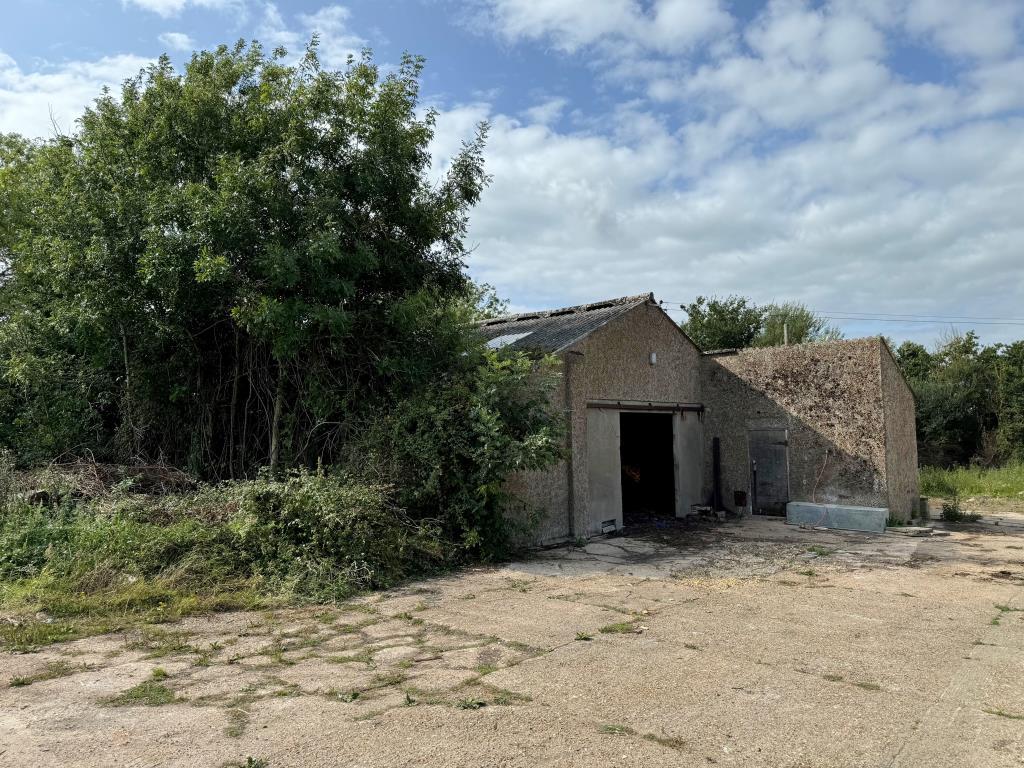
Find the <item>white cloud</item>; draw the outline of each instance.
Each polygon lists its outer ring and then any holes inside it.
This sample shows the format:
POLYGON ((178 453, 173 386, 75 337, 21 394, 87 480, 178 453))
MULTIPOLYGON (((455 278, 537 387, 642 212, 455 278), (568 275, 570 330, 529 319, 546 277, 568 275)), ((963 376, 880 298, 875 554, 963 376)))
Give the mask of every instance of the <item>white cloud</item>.
POLYGON ((906 13, 907 26, 910 31, 929 37, 947 53, 984 59, 1001 57, 1010 54, 1018 44, 1024 12, 1024 6, 1017 0, 910 0, 906 13))
POLYGON ((189 6, 221 10, 232 9, 238 11, 244 9, 247 0, 122 0, 123 7, 134 6, 155 13, 165 18, 173 17, 178 15, 189 6))
POLYGON ((265 3, 263 10, 263 15, 256 35, 259 40, 270 48, 282 46, 293 56, 300 54, 315 32, 320 37, 320 59, 326 66, 335 68, 344 67, 349 56, 357 56, 367 44, 366 40, 352 32, 349 27, 350 11, 345 7, 338 5, 325 6, 311 14, 298 14, 296 26, 291 26, 274 3, 265 3))
MULTIPOLYGON (((640 142, 622 142, 601 136, 555 132, 545 126, 490 113, 485 105, 470 105, 442 114, 438 157, 447 156, 478 119, 492 119, 487 158, 494 181, 471 218, 471 271, 521 303, 543 306, 653 290, 663 299, 686 300, 699 293, 742 293, 763 301, 793 298, 825 310, 966 313, 983 302, 986 314, 1015 315, 1024 297, 1024 221, 1019 218, 1019 201, 1024 193, 1024 120, 969 125, 939 136, 918 135, 890 146, 882 144, 855 154, 855 141, 818 139, 762 157, 746 152, 712 166, 688 186, 675 185, 673 169, 686 164, 687 142, 666 134, 640 142)), ((925 326, 888 329, 905 337, 930 333, 925 326)), ((877 332, 869 326, 854 333, 877 332)))
POLYGON ((353 33, 349 28, 350 11, 343 6, 333 5, 324 7, 312 14, 301 14, 299 19, 307 35, 317 33, 320 38, 320 51, 323 62, 330 67, 342 67, 350 56, 356 57, 367 44, 365 39, 353 33))
POLYGON ((482 28, 493 29, 509 41, 528 39, 549 41, 559 49, 571 52, 605 39, 624 41, 643 49, 670 51, 684 50, 728 31, 732 19, 717 0, 658 0, 648 9, 636 0, 547 0, 543 3, 532 0, 484 0, 477 6, 483 11, 476 17, 476 25, 482 28))
POLYGON ((196 46, 195 42, 188 34, 177 32, 167 32, 159 35, 159 41, 172 50, 188 52, 194 50, 196 46))
MULTIPOLYGON (((533 103, 512 117, 490 103, 511 95, 481 92, 475 102, 449 105, 439 117, 434 160, 441 168, 482 118, 493 123, 486 156, 494 182, 470 220, 471 271, 523 306, 539 306, 654 290, 664 299, 688 300, 698 293, 744 293, 760 301, 796 298, 817 309, 915 313, 1017 315, 1024 300, 1024 224, 1019 212, 1024 187, 1024 48, 1020 41, 1023 4, 1012 0, 919 2, 915 0, 773 0, 750 21, 733 20, 716 0, 470 0, 504 42, 532 41, 569 54, 586 51, 602 97, 593 101, 558 87, 557 97, 537 83, 533 103), (904 77, 892 55, 909 39, 942 59, 942 78, 904 77)), ((46 66, 32 72, 0 52, 0 129, 49 136, 51 110, 65 131, 104 84, 116 85, 148 62, 131 55, 46 66)), ((297 57, 316 29, 326 65, 337 66, 364 46, 346 6, 332 5, 304 14, 271 3, 258 5, 257 37, 269 47, 284 45, 297 57)), ((224 4, 235 0, 130 0, 168 16, 198 4, 224 4)), ((928 326, 883 328, 897 338, 930 336, 928 326)), ((851 333, 876 332, 879 326, 853 327, 851 333)))
POLYGON ((529 108, 524 113, 527 118, 531 122, 543 125, 549 125, 559 120, 564 112, 569 100, 559 97, 544 101, 529 108))
MULTIPOLYGON (((761 301, 796 298, 820 310, 1017 316, 1024 299, 1024 221, 1018 211, 1024 188, 1024 55, 1019 41, 991 26, 1005 4, 992 2, 993 14, 956 0, 961 16, 935 14, 926 22, 914 5, 861 0, 819 3, 777 0, 741 29, 736 27, 695 66, 689 55, 671 57, 650 42, 614 45, 637 12, 631 4, 533 4, 496 0, 491 5, 502 38, 545 40, 568 52, 590 45, 602 53, 598 67, 613 82, 646 83, 645 96, 590 119, 590 132, 557 130, 544 103, 513 119, 479 103, 446 110, 439 121, 439 158, 447 157, 477 119, 493 122, 486 158, 495 181, 472 216, 470 270, 521 304, 539 306, 654 290, 662 299, 687 300, 700 293, 742 293, 761 301), (957 57, 956 76, 940 82, 910 81, 894 70, 889 55, 909 30, 957 57), (958 22, 993 34, 967 33, 955 43, 943 37, 958 22), (572 22, 589 8, 595 17, 572 22)), ((938 331, 930 326, 846 324, 849 333, 928 339, 938 331)), ((988 338, 1020 336, 1018 329, 988 328, 988 338)))
POLYGON ((65 132, 72 130, 75 122, 84 110, 100 93, 101 88, 106 85, 116 89, 124 79, 134 75, 149 63, 149 59, 127 54, 104 57, 96 61, 73 61, 47 67, 31 72, 23 70, 14 59, 0 52, 0 132, 17 132, 32 137, 51 137, 56 129, 65 132))
MULTIPOLYGON (((71 61, 53 64, 45 63, 28 69, 0 50, 0 131, 18 132, 31 137, 51 137, 55 131, 71 132, 84 109, 94 101, 105 85, 117 91, 122 82, 150 63, 151 59, 129 54, 106 56, 94 61, 71 61)), ((290 26, 274 4, 265 4, 258 36, 267 46, 286 45, 294 55, 300 53, 314 31, 320 32, 322 60, 329 66, 342 66, 348 53, 357 53, 366 42, 348 28, 350 12, 340 5, 328 5, 315 12, 297 16, 295 26, 290 26)), ((134 4, 164 15, 173 15, 188 6, 216 8, 242 7, 244 0, 129 0, 134 4)), ((160 42, 171 49, 188 51, 196 47, 193 39, 183 32, 166 32, 159 36, 160 42)))

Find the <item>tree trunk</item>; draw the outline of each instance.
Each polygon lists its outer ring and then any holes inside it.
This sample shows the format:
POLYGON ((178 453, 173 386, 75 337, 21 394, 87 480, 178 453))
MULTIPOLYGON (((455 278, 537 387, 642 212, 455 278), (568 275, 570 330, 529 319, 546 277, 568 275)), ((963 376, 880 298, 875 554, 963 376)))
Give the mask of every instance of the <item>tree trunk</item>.
POLYGON ((129 449, 132 455, 129 459, 130 463, 137 460, 139 452, 138 439, 132 411, 133 405, 131 391, 131 381, 130 364, 126 333, 123 325, 119 325, 121 338, 125 380, 123 417, 127 424, 127 429, 129 437, 129 449))
POLYGON ((229 418, 229 449, 228 470, 230 479, 235 479, 235 430, 240 371, 239 337, 237 325, 234 330, 234 346, 233 379, 229 418))
POLYGON ((270 439, 270 469, 273 474, 278 470, 280 456, 280 424, 283 410, 284 390, 284 366, 279 362, 275 396, 271 426, 270 439))

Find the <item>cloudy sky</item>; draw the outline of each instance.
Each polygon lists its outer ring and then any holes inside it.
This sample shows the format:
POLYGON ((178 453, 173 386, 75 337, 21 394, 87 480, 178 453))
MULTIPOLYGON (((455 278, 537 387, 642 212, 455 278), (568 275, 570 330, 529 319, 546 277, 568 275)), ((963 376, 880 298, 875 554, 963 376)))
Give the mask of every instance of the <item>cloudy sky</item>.
POLYGON ((521 308, 547 307, 650 291, 671 306, 700 294, 744 294, 760 301, 796 299, 833 318, 849 337, 879 333, 930 342, 953 329, 976 328, 988 342, 1024 337, 1024 2, 1020 0, 837 0, 833 2, 718 0, 352 0, 342 4, 249 0, 5 0, 0 36, 0 130, 44 137, 74 128, 75 118, 105 83, 115 84, 164 51, 183 64, 192 50, 246 37, 299 50, 312 31, 320 31, 327 64, 342 65, 347 54, 368 45, 381 63, 396 62, 403 49, 426 55, 425 100, 442 111, 434 155, 440 165, 482 119, 493 123, 487 158, 494 181, 472 218, 470 271, 521 308), (908 322, 937 317, 947 322, 908 322))

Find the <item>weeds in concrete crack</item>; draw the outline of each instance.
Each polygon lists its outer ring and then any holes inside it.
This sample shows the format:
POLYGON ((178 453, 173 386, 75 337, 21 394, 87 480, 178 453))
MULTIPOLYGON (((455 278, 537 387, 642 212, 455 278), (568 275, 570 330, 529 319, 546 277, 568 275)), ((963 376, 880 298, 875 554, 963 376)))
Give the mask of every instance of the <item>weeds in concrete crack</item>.
POLYGON ((1014 720, 1024 720, 1024 714, 1014 714, 998 708, 984 708, 983 712, 993 715, 1014 720))
POLYGON ((399 685, 406 681, 407 677, 403 672, 394 671, 376 675, 373 679, 373 684, 366 690, 369 690, 399 685))
POLYGON ((21 687, 28 686, 34 683, 68 676, 88 668, 84 665, 72 665, 64 661, 48 662, 44 669, 31 675, 25 676, 17 676, 10 679, 9 684, 10 687, 21 687))
POLYGON ((619 622, 604 626, 599 629, 599 632, 603 634, 629 634, 636 633, 637 628, 635 622, 619 622))
POLYGON ((603 724, 598 729, 600 733, 608 735, 628 736, 632 736, 636 735, 636 731, 628 726, 617 724, 603 724))
POLYGON ((372 652, 363 649, 353 654, 332 656, 325 657, 325 661, 337 664, 362 663, 372 667, 373 659, 372 652))
POLYGON ((325 694, 328 698, 335 699, 348 703, 354 702, 359 699, 362 693, 360 690, 356 689, 340 692, 330 688, 325 694))
POLYGON ((679 751, 684 751, 687 743, 682 737, 665 736, 648 733, 641 736, 646 740, 651 741, 665 747, 679 751))
POLYGON ((834 554, 837 550, 827 547, 819 545, 814 545, 807 548, 806 552, 815 554, 819 557, 825 557, 834 554))

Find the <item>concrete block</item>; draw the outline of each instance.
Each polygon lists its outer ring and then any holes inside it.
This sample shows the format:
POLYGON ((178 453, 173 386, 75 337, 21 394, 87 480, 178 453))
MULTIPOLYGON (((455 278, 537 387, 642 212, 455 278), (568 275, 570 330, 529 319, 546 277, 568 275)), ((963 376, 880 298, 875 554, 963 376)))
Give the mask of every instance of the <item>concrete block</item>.
POLYGON ((795 525, 884 533, 890 510, 884 508, 851 506, 805 502, 788 502, 786 518, 787 523, 795 525))

